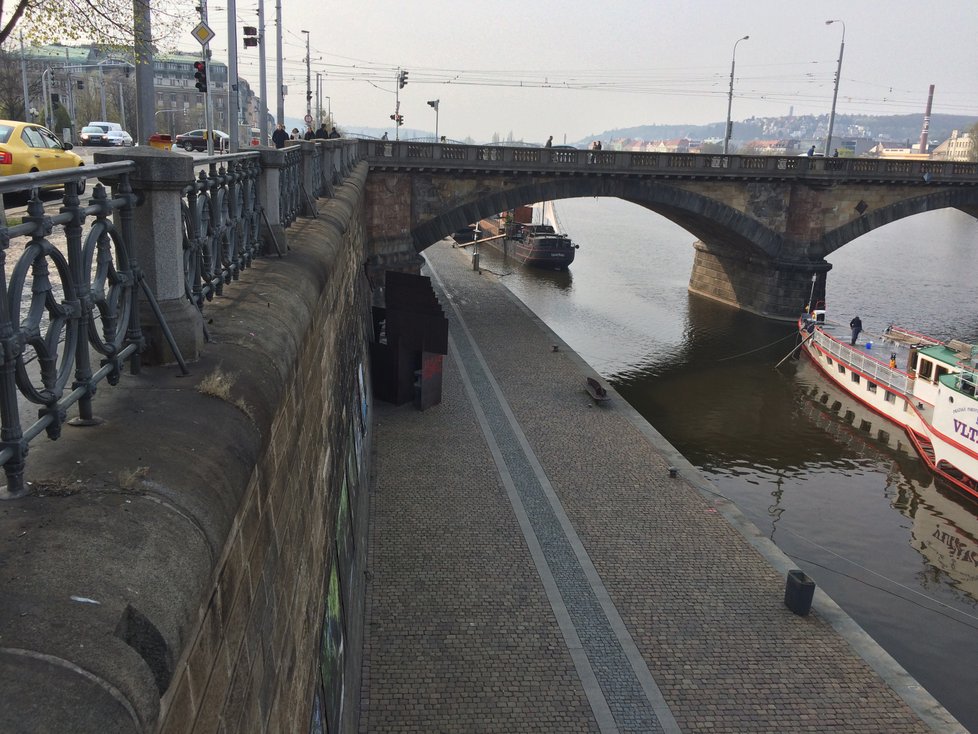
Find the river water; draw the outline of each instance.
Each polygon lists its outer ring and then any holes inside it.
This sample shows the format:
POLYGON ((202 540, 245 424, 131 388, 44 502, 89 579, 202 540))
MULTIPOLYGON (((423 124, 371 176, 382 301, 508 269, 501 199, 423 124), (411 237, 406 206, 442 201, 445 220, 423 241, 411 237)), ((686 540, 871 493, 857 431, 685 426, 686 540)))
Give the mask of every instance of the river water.
MULTIPOLYGON (((796 343, 793 327, 746 314, 687 293, 695 237, 657 214, 618 199, 574 199, 557 203, 562 225, 580 248, 571 270, 561 273, 522 268, 483 245, 480 261, 602 375, 792 559, 972 732, 978 727, 978 505, 937 482, 916 457, 900 432, 832 391, 807 359, 776 365, 796 343)), ((858 313, 869 335, 893 323, 936 336, 978 342, 978 221, 960 212, 946 210, 918 215, 868 233, 831 256, 827 285, 828 318, 846 323, 858 313)))

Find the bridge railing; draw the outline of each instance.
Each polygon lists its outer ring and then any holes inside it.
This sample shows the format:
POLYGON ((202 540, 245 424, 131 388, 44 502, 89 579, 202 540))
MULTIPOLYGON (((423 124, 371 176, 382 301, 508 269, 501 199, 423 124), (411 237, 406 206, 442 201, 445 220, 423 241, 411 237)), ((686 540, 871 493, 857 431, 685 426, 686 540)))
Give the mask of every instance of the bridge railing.
POLYGON ((141 284, 141 271, 133 253, 133 213, 138 200, 129 181, 135 167, 132 161, 0 178, 0 193, 9 196, 28 194, 25 214, 18 223, 4 215, 0 231, 4 276, 0 283, 0 457, 7 480, 0 497, 14 497, 25 493, 24 471, 29 442, 44 432, 53 440, 59 437, 70 406, 79 406, 75 424, 88 425, 95 422, 92 405, 97 385, 105 380, 116 385, 126 358, 137 368, 143 341, 137 308, 137 289, 141 284), (46 211, 40 187, 64 186, 57 213, 46 211), (114 181, 111 193, 102 183, 94 183, 87 204, 80 199, 87 180, 102 176, 114 181), (37 419, 26 428, 22 427, 21 401, 38 406, 37 419), (93 369, 92 355, 101 355, 101 369, 93 369))
POLYGON ((586 174, 608 174, 668 177, 767 179, 811 178, 854 181, 933 182, 957 180, 978 181, 978 163, 959 162, 794 156, 755 156, 601 150, 597 151, 568 148, 541 148, 393 141, 360 140, 361 155, 375 168, 417 167, 454 168, 468 170, 493 170, 532 173, 568 172, 586 174))
POLYGON ((25 469, 29 443, 43 433, 57 440, 70 408, 78 404, 78 414, 71 424, 96 425, 92 402, 99 382, 118 383, 126 359, 135 373, 143 363, 177 362, 186 372, 185 360, 196 359, 205 335, 201 308, 265 251, 283 252, 280 234, 294 220, 301 200, 314 205, 315 192, 331 191, 359 160, 358 143, 343 139, 306 143, 283 150, 263 149, 240 154, 198 158, 143 147, 97 153, 96 165, 0 178, 0 194, 28 198, 23 217, 0 218, 0 258, 5 270, 0 285, 0 461, 8 483, 0 489, 0 500, 25 494, 25 469), (37 420, 24 428, 24 407, 38 405, 37 420), (140 322, 140 300, 154 317, 140 322), (44 190, 63 186, 64 194, 55 199, 44 190), (83 202, 83 192, 90 185, 90 195, 83 202), (93 359, 102 361, 100 369, 93 368, 93 359), (282 181, 289 191, 281 197, 282 181))

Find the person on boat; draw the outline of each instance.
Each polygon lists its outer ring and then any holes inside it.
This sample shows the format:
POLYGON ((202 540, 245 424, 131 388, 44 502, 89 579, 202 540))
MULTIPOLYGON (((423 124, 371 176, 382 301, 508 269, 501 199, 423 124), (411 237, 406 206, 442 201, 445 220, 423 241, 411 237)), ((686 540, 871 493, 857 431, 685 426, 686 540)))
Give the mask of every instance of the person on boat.
POLYGON ((890 357, 889 366, 892 370, 897 368, 897 364, 896 353, 891 353, 890 357))
POLYGON ((849 325, 852 331, 851 345, 855 345, 859 334, 862 330, 862 324, 861 320, 857 315, 851 320, 849 325))

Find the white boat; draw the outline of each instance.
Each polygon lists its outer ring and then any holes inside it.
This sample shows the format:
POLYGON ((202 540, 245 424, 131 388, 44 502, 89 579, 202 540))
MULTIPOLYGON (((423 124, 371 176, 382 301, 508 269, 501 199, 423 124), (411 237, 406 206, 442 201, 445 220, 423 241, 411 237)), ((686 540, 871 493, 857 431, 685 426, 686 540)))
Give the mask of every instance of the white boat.
POLYGON ((978 400, 975 393, 978 382, 978 346, 955 340, 945 342, 892 325, 877 337, 864 333, 854 346, 850 343, 849 329, 826 321, 824 310, 816 310, 799 318, 798 327, 803 340, 801 347, 830 381, 850 396, 903 429, 919 455, 933 472, 973 497, 978 499, 978 400), (846 335, 843 339, 832 335, 833 328, 846 335))

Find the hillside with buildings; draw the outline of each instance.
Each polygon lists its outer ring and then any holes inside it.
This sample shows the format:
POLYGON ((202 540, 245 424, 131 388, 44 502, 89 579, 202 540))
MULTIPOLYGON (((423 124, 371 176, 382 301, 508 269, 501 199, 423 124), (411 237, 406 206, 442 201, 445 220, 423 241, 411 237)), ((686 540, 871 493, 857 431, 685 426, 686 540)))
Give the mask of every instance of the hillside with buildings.
MULTIPOLYGON (((921 155, 948 160, 969 160, 975 153, 971 133, 978 120, 970 116, 940 114, 932 116, 929 123, 926 150, 921 151, 919 146, 924 122, 924 115, 871 116, 867 115, 837 115, 834 123, 831 150, 843 156, 866 156, 901 157, 921 155)), ((830 119, 827 115, 818 115, 751 118, 734 124, 730 145, 730 153, 783 155, 802 154, 814 146, 820 154, 824 149, 830 119)), ((607 131, 578 142, 581 148, 598 139, 610 149, 652 152, 685 152, 716 153, 722 151, 723 122, 706 125, 650 125, 607 131)))
MULTIPOLYGON (((923 124, 923 114, 878 116, 851 114, 836 114, 833 136, 878 141, 918 141, 923 124)), ((766 117, 754 117, 734 122, 732 140, 739 142, 772 138, 823 139, 828 130, 829 114, 817 115, 766 117)), ((647 140, 686 138, 703 141, 722 140, 724 125, 723 121, 704 125, 675 124, 665 125, 645 125, 611 130, 595 134, 581 143, 587 143, 591 139, 611 140, 629 138, 647 140)), ((947 139, 954 130, 967 131, 978 122, 978 118, 963 115, 933 114, 930 121, 930 139, 947 139)))

